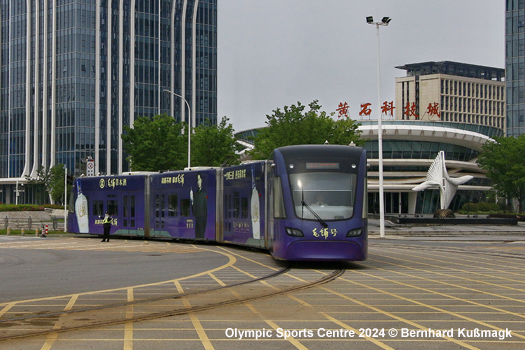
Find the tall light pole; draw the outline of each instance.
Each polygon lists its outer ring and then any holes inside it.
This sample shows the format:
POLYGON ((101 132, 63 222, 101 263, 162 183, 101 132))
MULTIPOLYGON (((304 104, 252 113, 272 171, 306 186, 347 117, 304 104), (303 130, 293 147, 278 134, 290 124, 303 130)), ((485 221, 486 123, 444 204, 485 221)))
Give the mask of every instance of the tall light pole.
MULTIPOLYGON (((21 191, 19 188, 19 180, 16 180, 16 185, 15 194, 16 192, 15 201, 15 205, 18 205, 19 197, 20 192, 24 192, 26 191, 22 189, 21 191)), ((21 182, 20 186, 24 186, 23 182, 22 184, 21 182)))
POLYGON ((166 89, 163 90, 163 91, 171 94, 180 98, 184 100, 188 109, 188 168, 190 168, 190 164, 191 150, 190 146, 191 142, 190 135, 191 137, 191 112, 189 104, 186 99, 182 96, 171 91, 166 89))
POLYGON ((68 205, 67 200, 68 185, 67 178, 67 167, 64 163, 64 171, 65 169, 64 176, 64 183, 65 187, 64 196, 64 232, 67 233, 67 212, 68 214, 67 205, 68 205))
POLYGON ((378 127, 378 142, 379 164, 379 193, 380 215, 380 237, 385 239, 385 220, 384 197, 383 174, 383 154, 382 139, 383 133, 382 124, 380 92, 380 51, 379 28, 381 26, 387 26, 390 22, 392 18, 386 17, 382 18, 381 22, 374 22, 372 15, 365 18, 368 24, 375 25, 377 30, 377 93, 378 127))

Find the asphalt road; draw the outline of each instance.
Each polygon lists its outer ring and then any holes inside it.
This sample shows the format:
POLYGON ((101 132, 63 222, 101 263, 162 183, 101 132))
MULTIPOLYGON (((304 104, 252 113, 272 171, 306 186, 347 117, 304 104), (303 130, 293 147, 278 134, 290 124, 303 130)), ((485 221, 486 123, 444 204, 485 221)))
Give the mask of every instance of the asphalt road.
MULTIPOLYGON (((500 235, 497 227, 487 234, 456 234, 457 230, 446 232, 441 227, 435 235, 388 234, 384 239, 371 235, 368 261, 344 264, 345 274, 332 282, 301 291, 188 314, 137 322, 130 322, 63 333, 53 333, 40 337, 0 342, 0 349, 109 349, 417 349, 521 349, 525 347, 525 247, 523 232, 500 235)), ((237 248, 158 242, 114 240, 108 245, 93 239, 75 238, 30 239, 26 237, 12 238, 0 237, 0 321, 13 315, 49 306, 66 309, 74 304, 89 305, 116 295, 107 292, 112 288, 122 288, 124 299, 144 293, 154 294, 167 288, 184 291, 213 287, 231 283, 240 277, 255 276, 283 267, 266 254, 237 248)), ((261 287, 280 288, 287 280, 299 281, 307 276, 327 275, 332 267, 324 265, 298 264, 281 280, 259 282, 261 287)), ((146 312, 145 307, 134 306, 125 311, 132 315, 146 312)), ((64 319, 60 317, 51 323, 57 328, 64 319)), ((5 325, 0 332, 16 326, 5 325)))
POLYGON ((178 278, 208 270, 210 266, 220 266, 229 260, 221 254, 189 254, 195 250, 184 244, 178 246, 170 245, 171 249, 167 249, 167 243, 136 241, 129 241, 133 245, 128 249, 115 247, 122 245, 123 240, 114 239, 107 243, 103 243, 97 238, 82 239, 32 238, 11 236, 11 237, 0 236, 0 302, 6 302, 23 299, 40 298, 76 293, 127 287, 127 286, 153 283, 178 278), (58 242, 49 249, 45 244, 49 242, 58 242), (2 249, 4 245, 12 248, 2 249))

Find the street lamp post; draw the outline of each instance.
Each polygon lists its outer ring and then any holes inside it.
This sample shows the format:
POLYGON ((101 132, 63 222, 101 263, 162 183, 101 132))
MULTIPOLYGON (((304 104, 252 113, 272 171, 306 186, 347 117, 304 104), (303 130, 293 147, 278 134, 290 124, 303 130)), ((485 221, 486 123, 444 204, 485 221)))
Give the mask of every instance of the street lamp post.
POLYGON ((387 26, 390 22, 392 18, 386 17, 382 18, 381 22, 374 22, 373 17, 369 15, 366 19, 368 24, 375 25, 377 30, 377 88, 378 90, 377 95, 378 101, 377 105, 378 113, 378 142, 379 164, 379 193, 380 215, 380 237, 385 238, 384 194, 383 175, 383 154, 382 139, 383 133, 382 124, 380 92, 380 51, 379 28, 381 26, 387 26))
POLYGON ((191 132, 191 112, 189 104, 186 99, 182 96, 171 91, 166 89, 162 90, 164 91, 180 98, 184 100, 188 109, 188 168, 190 168, 190 161, 191 153, 190 149, 191 139, 190 140, 191 132))
POLYGON ((67 200, 68 185, 67 180, 67 167, 64 163, 64 171, 65 169, 64 176, 64 184, 65 188, 64 195, 64 232, 67 233, 67 212, 68 214, 67 205, 68 205, 67 200))
MULTIPOLYGON (((20 193, 21 192, 25 192, 24 190, 20 190, 19 187, 19 180, 16 180, 16 185, 15 194, 16 192, 15 201, 15 205, 18 205, 18 201, 20 200, 18 200, 20 193)), ((23 182, 21 185, 20 183, 20 186, 24 186, 23 182)))

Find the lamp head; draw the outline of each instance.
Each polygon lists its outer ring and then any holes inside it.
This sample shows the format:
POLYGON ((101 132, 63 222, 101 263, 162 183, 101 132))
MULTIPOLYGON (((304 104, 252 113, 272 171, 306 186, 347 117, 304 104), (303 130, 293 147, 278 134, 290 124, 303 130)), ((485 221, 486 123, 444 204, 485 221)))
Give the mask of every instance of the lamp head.
POLYGON ((382 19, 382 23, 386 25, 388 25, 391 20, 391 18, 389 17, 383 17, 382 19))
POLYGON ((373 24, 373 16, 367 16, 366 19, 367 23, 369 24, 373 24))

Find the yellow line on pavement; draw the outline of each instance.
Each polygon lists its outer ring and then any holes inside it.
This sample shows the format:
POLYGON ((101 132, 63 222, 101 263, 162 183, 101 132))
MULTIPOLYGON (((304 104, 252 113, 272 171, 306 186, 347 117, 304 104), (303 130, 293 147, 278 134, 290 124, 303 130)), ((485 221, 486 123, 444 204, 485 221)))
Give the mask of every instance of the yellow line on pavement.
MULTIPOLYGON (((288 341, 292 344, 298 349, 303 350, 308 350, 308 348, 303 345, 297 340, 292 337, 288 337, 286 340, 288 341)), ((276 330, 277 330, 282 327, 280 327, 274 322, 269 320, 265 320, 266 323, 276 330)))
POLYGON ((8 303, 1 311, 0 309, 0 317, 1 317, 7 312, 14 306, 17 304, 13 302, 12 303, 8 303))
MULTIPOLYGON (((389 317, 393 319, 397 320, 410 325, 416 328, 423 330, 427 330, 428 328, 410 320, 403 318, 392 313, 371 305, 365 303, 328 288, 326 287, 319 287, 322 289, 338 296, 345 299, 389 317)), ((366 287, 386 294, 406 300, 412 301, 412 300, 375 288, 368 286, 342 278, 342 280, 366 287)), ((472 346, 466 343, 456 339, 447 336, 443 336, 443 338, 459 345, 473 350, 478 348, 472 346)), ((413 301, 414 302, 422 305, 426 305, 425 304, 413 301)), ((428 306, 432 309, 434 307, 428 306)))
MULTIPOLYGON (((475 323, 497 330, 505 330, 501 328, 482 321, 476 320, 458 313, 446 310, 438 307, 423 303, 413 299, 409 298, 377 288, 366 285, 355 281, 349 280, 345 278, 340 279, 384 294, 386 294, 402 300, 408 301, 414 304, 425 307, 432 310, 447 314, 475 323)), ((405 283, 392 279, 381 277, 358 271, 353 271, 354 273, 363 275, 401 285, 420 290, 452 299, 462 301, 471 304, 511 314, 518 317, 525 318, 525 316, 515 313, 510 312, 493 307, 481 304, 468 300, 456 297, 439 292, 405 283)), ((374 268, 379 270, 391 272, 418 278, 429 281, 436 282, 422 277, 416 276, 379 268, 374 268)), ((512 334, 520 338, 525 339, 525 336, 522 336, 513 332, 512 334)))
MULTIPOLYGON (((375 261, 411 270, 422 271, 431 274, 448 277, 461 280, 494 286, 499 288, 508 289, 521 292, 525 292, 525 290, 492 283, 468 278, 455 276, 453 275, 438 272, 434 270, 431 271, 426 269, 418 268, 414 268, 409 266, 397 264, 381 260, 370 259, 370 261, 375 261)), ((425 280, 462 289, 496 297, 509 300, 514 301, 521 303, 525 303, 525 300, 508 297, 504 295, 488 292, 481 290, 443 281, 424 278, 418 276, 414 276, 409 274, 404 275, 410 276, 425 279, 425 280)), ((430 265, 441 269, 444 268, 440 265, 430 265)), ((370 266, 372 268, 381 270, 381 268, 370 266)), ((401 274, 405 274, 398 271, 392 271, 401 274)), ((390 258, 388 256, 380 255, 386 258, 390 258)))
MULTIPOLYGON (((126 321, 124 325, 124 343, 123 350, 132 350, 133 348, 134 333, 133 332, 133 321, 126 321)), ((126 312, 126 319, 133 319, 134 309, 133 305, 128 305, 126 312)), ((128 288, 127 293, 127 302, 133 302, 134 300, 133 288, 128 288)))
MULTIPOLYGON (((188 315, 205 349, 210 350, 214 349, 201 323, 195 313, 191 312, 188 315)), ((191 304, 187 297, 183 297, 182 299, 184 307, 190 308, 191 304)), ((179 293, 183 293, 183 288, 179 281, 174 282, 179 293)))

